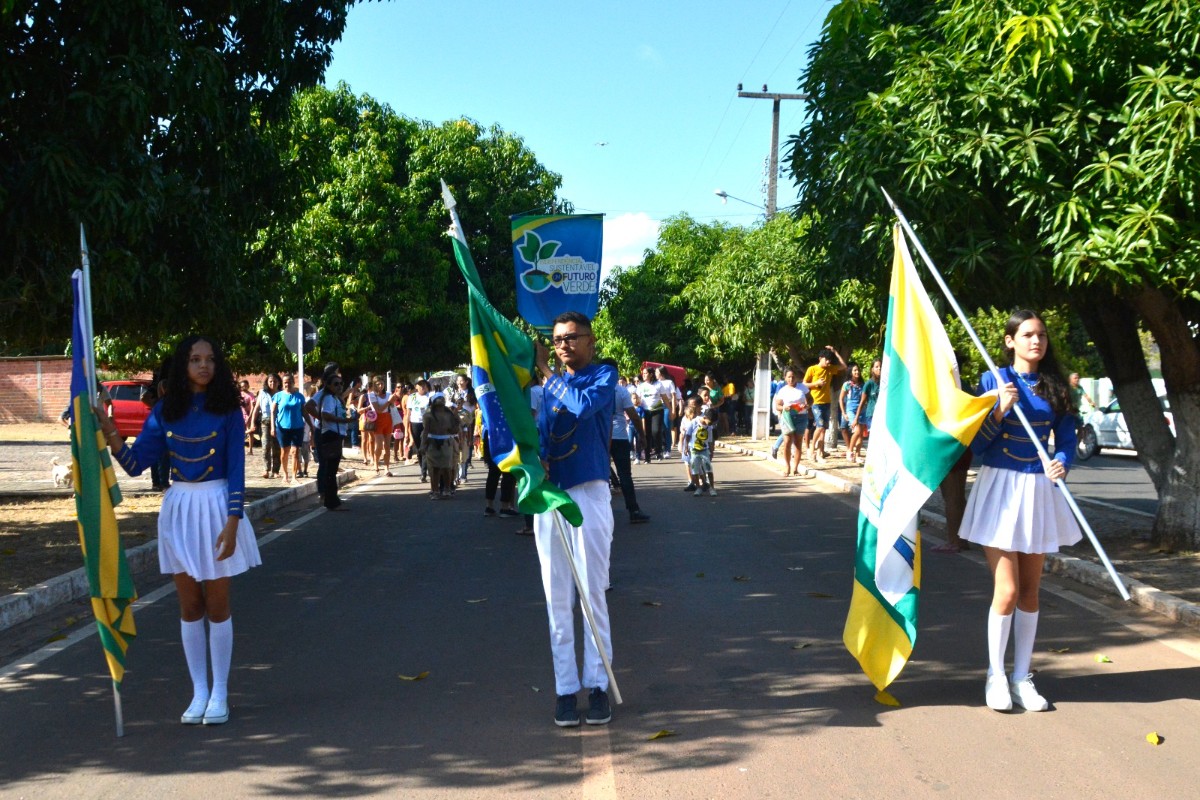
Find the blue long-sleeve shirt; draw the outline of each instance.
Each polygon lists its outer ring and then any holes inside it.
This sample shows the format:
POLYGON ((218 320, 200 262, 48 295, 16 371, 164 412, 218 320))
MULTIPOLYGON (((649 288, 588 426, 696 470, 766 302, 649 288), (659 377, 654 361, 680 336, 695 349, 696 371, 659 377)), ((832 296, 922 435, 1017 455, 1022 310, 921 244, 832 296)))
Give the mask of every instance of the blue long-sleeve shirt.
POLYGON ((612 366, 592 364, 573 373, 565 372, 551 377, 543 384, 544 398, 538 421, 541 455, 549 464, 549 480, 563 490, 593 480, 609 480, 609 449, 617 374, 612 366))
POLYGON ((188 412, 180 420, 166 421, 162 415, 163 402, 159 401, 146 419, 142 431, 131 445, 123 446, 115 455, 116 460, 130 476, 137 476, 145 469, 159 462, 165 450, 170 456, 170 474, 175 481, 200 482, 223 479, 228 481, 227 515, 242 518, 244 513, 245 474, 244 423, 240 407, 222 416, 204 410, 205 393, 195 393, 188 412))
MULTIPOLYGON (((1034 444, 1029 438, 1014 410, 1010 410, 999 423, 990 412, 971 443, 972 451, 981 457, 984 465, 1028 473, 1045 472, 1034 444)), ((1056 415, 1047 401, 1032 392, 1026 382, 1036 385, 1036 376, 1020 376, 1011 366, 1000 369, 1002 379, 1017 386, 1019 396, 1018 403, 1042 444, 1049 451, 1049 434, 1053 431, 1055 451, 1050 455, 1069 469, 1072 464, 1077 442, 1075 429, 1076 419, 1072 413, 1056 415)), ((980 381, 980 394, 995 390, 998 386, 991 372, 984 374, 980 381)))

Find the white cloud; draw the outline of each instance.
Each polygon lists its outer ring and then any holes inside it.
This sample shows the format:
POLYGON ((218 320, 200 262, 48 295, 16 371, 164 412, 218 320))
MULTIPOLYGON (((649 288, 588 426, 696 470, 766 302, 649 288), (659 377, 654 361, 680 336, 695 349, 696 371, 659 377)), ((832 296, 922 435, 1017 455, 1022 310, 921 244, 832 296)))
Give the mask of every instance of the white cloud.
POLYGON ((645 250, 656 245, 660 222, 652 219, 644 212, 624 214, 604 220, 603 248, 601 270, 601 281, 605 281, 615 266, 635 266, 642 262, 645 250))

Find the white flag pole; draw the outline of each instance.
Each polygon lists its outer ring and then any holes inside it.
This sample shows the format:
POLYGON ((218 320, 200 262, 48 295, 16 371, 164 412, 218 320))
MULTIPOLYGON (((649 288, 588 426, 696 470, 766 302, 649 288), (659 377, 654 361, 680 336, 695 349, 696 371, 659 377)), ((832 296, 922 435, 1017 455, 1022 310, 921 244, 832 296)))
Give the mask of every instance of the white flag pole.
MULTIPOLYGON (((81 222, 80 229, 80 236, 83 307, 83 334, 87 343, 87 352, 80 354, 84 364, 87 395, 90 404, 94 409, 98 402, 98 398, 94 338, 94 330, 92 314, 92 302, 90 286, 90 265, 84 227, 81 222)), ((112 681, 116 735, 119 739, 124 736, 122 699, 118 683, 112 681)), ((94 441, 86 446, 97 446, 94 441)), ((79 446, 85 446, 81 441, 79 446)))
MULTIPOLYGON (((614 702, 619 705, 622 701, 608 655, 594 623, 593 613, 588 598, 587 587, 583 584, 575 561, 573 549, 566 533, 564 521, 560 512, 554 509, 552 515, 572 573, 581 609, 587 623, 585 627, 590 631, 609 679, 609 688, 614 702)), ((446 183, 442 179, 441 184, 443 201, 451 217, 453 228, 453 235, 465 244, 467 240, 457 213, 456 202, 446 183)))
MULTIPOLYGON (((909 240, 916 249, 952 308, 964 326, 968 334, 999 386, 1003 386, 1005 382, 983 344, 922 245, 903 213, 887 192, 881 187, 880 189, 909 240)), ((1101 544, 1083 515, 1064 480, 1052 481, 1060 491, 1109 574, 1121 597, 1127 601, 1131 599, 1128 591, 1101 544)), ((1018 404, 1013 409, 1030 439, 1034 444, 1041 459, 1048 461, 1050 457, 1018 404)))

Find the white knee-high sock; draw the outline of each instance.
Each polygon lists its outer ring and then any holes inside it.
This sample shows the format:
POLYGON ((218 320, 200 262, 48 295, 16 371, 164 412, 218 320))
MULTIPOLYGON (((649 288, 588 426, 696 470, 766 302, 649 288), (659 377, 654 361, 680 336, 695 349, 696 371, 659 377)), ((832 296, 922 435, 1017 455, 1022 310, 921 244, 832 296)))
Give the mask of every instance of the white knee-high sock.
POLYGON ((195 698, 206 700, 209 696, 208 673, 208 652, 205 629, 205 619, 194 621, 180 620, 182 642, 190 676, 193 683, 195 698))
POLYGON ((1002 615, 990 608, 988 620, 988 637, 989 675, 1005 675, 1005 657, 1014 615, 1002 615))
POLYGON ((1030 673, 1031 660, 1039 617, 1039 612, 1025 612, 1018 608, 1015 612, 1013 623, 1014 657, 1013 681, 1022 679, 1030 673))
POLYGON ((215 700, 227 700, 227 685, 231 662, 233 646, 233 632, 232 617, 220 623, 210 623, 209 647, 211 652, 213 675, 212 695, 215 700))

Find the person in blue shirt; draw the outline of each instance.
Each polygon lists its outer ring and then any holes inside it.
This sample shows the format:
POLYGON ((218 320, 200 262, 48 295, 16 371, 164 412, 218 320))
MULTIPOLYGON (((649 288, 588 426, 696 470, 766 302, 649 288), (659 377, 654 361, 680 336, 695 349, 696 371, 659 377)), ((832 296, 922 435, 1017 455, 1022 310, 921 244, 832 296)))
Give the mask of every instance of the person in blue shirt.
POLYGON ((988 624, 989 665, 985 696, 988 707, 1005 712, 1015 703, 1030 711, 1045 711, 1049 704, 1034 688, 1030 668, 1038 620, 1040 583, 1045 554, 1080 541, 1082 534, 1066 502, 1053 483, 1066 477, 1076 447, 1075 420, 1067 384, 1051 348, 1043 319, 1030 309, 1014 312, 1005 327, 1005 344, 1011 365, 1000 370, 1000 386, 992 373, 982 376, 979 394, 998 393, 997 405, 983 423, 970 447, 983 463, 967 504, 959 536, 982 546, 995 583, 988 624), (1012 408, 1018 404, 1050 458, 1043 461, 1012 408), (1005 676, 1005 658, 1010 632, 1014 642, 1012 681, 1005 676))
POLYGON ((303 411, 306 401, 305 395, 296 388, 296 378, 289 374, 284 377, 284 388, 275 394, 271 402, 272 435, 277 439, 281 449, 281 462, 283 469, 285 483, 291 485, 297 483, 300 471, 300 449, 303 445, 305 425, 303 411))
POLYGON ((182 724, 222 724, 229 719, 227 686, 232 654, 233 632, 230 603, 230 578, 262 563, 254 532, 244 513, 245 453, 243 446, 244 426, 239 394, 231 371, 215 341, 205 337, 189 336, 176 348, 168 375, 166 395, 156 403, 134 443, 126 446, 109 417, 98 414, 100 426, 117 462, 130 476, 136 476, 168 453, 173 481, 164 495, 158 521, 158 548, 161 573, 172 574, 180 606, 183 647, 193 685, 193 699, 181 717, 182 724), (212 684, 210 690, 207 671, 209 655, 212 663, 212 684))
MULTIPOLYGON (((611 663, 612 655, 611 635, 606 598, 614 523, 608 482, 612 418, 618 374, 612 366, 594 363, 595 343, 589 318, 578 312, 566 312, 556 317, 551 335, 556 358, 565 369, 553 371, 548 367, 548 349, 538 341, 536 349, 536 365, 544 376, 542 407, 538 417, 541 456, 551 482, 569 494, 582 511, 583 525, 576 528, 563 520, 579 574, 585 584, 598 636, 611 663)), ((557 697, 555 723, 561 727, 579 726, 581 718, 576 706, 576 694, 582 686, 590 687, 587 723, 593 725, 607 724, 612 718, 607 694, 608 677, 593 636, 585 632, 582 680, 577 668, 574 640, 575 588, 568 558, 555 526, 555 510, 535 516, 534 532, 547 603, 557 697)))

